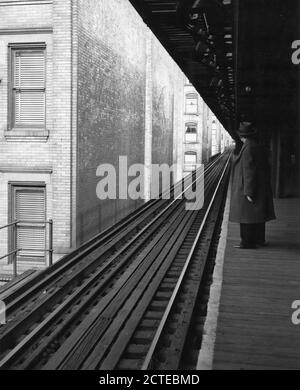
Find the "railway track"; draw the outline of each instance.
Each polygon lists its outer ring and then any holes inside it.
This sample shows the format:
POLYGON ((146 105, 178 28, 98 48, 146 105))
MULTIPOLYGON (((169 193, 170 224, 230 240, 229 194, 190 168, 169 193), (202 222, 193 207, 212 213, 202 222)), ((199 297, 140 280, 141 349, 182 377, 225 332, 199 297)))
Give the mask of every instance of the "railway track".
MULTIPOLYGON (((160 200, 150 202, 135 212, 127 219, 122 221, 107 231, 99 235, 59 262, 49 269, 34 275, 23 283, 12 287, 0 294, 0 299, 6 303, 7 313, 10 323, 21 316, 35 308, 39 301, 45 301, 45 294, 49 302, 49 295, 56 292, 59 298, 63 292, 68 293, 76 289, 78 285, 98 268, 104 264, 107 259, 111 260, 116 253, 120 254, 120 250, 127 250, 130 245, 138 245, 141 239, 137 240, 139 234, 145 226, 149 226, 150 222, 167 207, 170 202, 167 200, 158 199, 160 200)), ((214 164, 210 164, 207 169, 210 169, 214 164)), ((176 187, 171 188, 172 193, 176 187)), ((177 187, 183 185, 180 182, 177 187)), ((0 334, 3 332, 0 327, 0 334)))
MULTIPOLYGON (((224 155, 205 168, 206 201, 203 210, 191 212, 185 211, 185 199, 179 196, 175 199, 153 201, 139 209, 129 218, 95 238, 48 270, 33 277, 25 284, 2 297, 8 308, 8 324, 0 329, 0 369, 94 369, 135 368, 170 367, 163 358, 166 339, 171 340, 168 345, 173 348, 174 342, 166 332, 170 329, 181 329, 181 335, 187 334, 188 328, 177 327, 177 319, 186 325, 191 318, 193 311, 180 316, 179 307, 184 313, 187 301, 190 307, 195 306, 198 292, 206 262, 209 245, 222 199, 222 193, 227 183, 230 157, 224 155)), ((193 185, 182 193, 192 190, 193 185)))

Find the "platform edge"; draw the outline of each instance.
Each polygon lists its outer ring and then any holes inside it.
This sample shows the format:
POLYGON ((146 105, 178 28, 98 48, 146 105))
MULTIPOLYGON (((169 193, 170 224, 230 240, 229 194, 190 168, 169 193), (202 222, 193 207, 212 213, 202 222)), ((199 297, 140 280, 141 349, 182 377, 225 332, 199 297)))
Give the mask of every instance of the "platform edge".
POLYGON ((222 225, 220 238, 216 258, 216 262, 213 277, 213 282, 211 286, 207 312, 207 315, 204 326, 203 338, 197 364, 197 370, 201 371, 208 370, 213 370, 214 351, 216 339, 219 310, 223 278, 223 273, 225 254, 227 243, 231 196, 231 181, 228 190, 222 225))

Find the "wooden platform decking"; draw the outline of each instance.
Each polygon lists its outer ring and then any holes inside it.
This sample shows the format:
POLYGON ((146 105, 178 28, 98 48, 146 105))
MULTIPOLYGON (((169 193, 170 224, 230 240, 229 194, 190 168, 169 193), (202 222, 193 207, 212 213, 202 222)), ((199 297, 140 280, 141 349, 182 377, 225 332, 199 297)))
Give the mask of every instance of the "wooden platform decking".
POLYGON ((300 325, 296 326, 292 324, 291 318, 294 311, 291 307, 293 302, 300 299, 300 199, 284 199, 276 201, 277 220, 268 224, 267 239, 269 243, 268 247, 256 250, 243 250, 235 249, 234 245, 239 243, 239 225, 229 223, 227 243, 223 268, 223 280, 217 326, 216 340, 214 348, 213 369, 240 369, 244 370, 259 369, 300 369, 300 325))

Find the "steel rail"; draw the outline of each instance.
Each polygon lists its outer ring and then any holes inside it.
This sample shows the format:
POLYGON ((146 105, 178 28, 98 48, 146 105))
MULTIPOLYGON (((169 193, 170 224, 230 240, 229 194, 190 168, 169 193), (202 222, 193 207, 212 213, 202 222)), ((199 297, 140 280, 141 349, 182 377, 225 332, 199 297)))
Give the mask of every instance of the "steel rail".
POLYGON ((184 279, 187 271, 195 252, 195 250, 198 244, 207 220, 215 200, 222 182, 224 178, 231 159, 231 155, 230 155, 221 177, 219 181, 215 191, 213 197, 207 210, 204 218, 198 233, 193 245, 181 274, 179 278, 174 291, 171 297, 168 305, 165 311, 152 343, 142 366, 142 370, 148 370, 150 366, 156 349, 171 312, 184 279))

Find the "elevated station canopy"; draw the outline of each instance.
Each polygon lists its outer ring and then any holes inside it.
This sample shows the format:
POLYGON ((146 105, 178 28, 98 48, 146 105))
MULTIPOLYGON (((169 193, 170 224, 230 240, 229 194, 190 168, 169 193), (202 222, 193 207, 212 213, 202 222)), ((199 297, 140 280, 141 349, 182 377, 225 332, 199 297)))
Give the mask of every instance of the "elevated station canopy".
POLYGON ((236 130, 240 121, 244 120, 253 121, 269 134, 274 126, 278 127, 283 126, 293 128, 299 123, 297 110, 299 94, 299 75, 300 67, 292 63, 292 43, 300 37, 300 2, 296 0, 283 1, 277 0, 130 0, 141 16, 189 79, 232 136, 236 139, 236 130))

